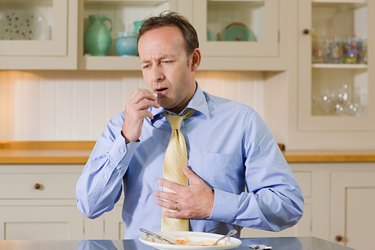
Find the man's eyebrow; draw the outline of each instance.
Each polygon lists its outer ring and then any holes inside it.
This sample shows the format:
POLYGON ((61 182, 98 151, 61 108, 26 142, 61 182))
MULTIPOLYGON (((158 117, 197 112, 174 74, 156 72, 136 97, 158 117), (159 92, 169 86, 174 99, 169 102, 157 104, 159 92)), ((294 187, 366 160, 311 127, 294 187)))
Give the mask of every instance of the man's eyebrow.
MULTIPOLYGON (((172 58, 171 59, 175 58, 175 56, 169 55, 165 55, 161 56, 157 58, 154 59, 157 61, 161 61, 168 58, 172 58)), ((155 60, 153 59, 145 59, 140 61, 143 63, 147 63, 155 60)))

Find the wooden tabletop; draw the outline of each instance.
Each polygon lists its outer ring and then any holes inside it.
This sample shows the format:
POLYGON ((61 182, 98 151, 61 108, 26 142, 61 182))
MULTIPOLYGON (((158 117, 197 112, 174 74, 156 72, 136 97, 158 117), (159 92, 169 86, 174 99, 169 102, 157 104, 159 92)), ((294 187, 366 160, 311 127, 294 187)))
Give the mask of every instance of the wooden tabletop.
MULTIPOLYGON (((0 164, 78 164, 83 165, 87 161, 95 142, 91 141, 22 141, 6 141, 4 142, 0 142, 0 164)), ((369 150, 353 151, 348 150, 312 151, 289 151, 287 150, 283 152, 286 159, 289 163, 321 163, 358 162, 375 162, 375 150, 369 150)))

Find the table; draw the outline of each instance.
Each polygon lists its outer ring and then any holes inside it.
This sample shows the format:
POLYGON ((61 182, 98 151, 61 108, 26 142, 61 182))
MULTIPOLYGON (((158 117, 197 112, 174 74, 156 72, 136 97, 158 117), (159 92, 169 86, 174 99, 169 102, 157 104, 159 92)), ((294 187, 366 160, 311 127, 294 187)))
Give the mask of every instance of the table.
MULTIPOLYGON (((143 245, 139 240, 83 240, 79 241, 69 240, 47 240, 49 241, 41 240, 42 241, 34 240, 0 240, 0 250, 126 250, 150 250, 154 248, 143 245)), ((236 249, 250 250, 249 245, 256 244, 262 244, 272 246, 272 250, 347 250, 352 249, 340 245, 313 237, 278 237, 274 238, 242 238, 242 245, 236 249)))

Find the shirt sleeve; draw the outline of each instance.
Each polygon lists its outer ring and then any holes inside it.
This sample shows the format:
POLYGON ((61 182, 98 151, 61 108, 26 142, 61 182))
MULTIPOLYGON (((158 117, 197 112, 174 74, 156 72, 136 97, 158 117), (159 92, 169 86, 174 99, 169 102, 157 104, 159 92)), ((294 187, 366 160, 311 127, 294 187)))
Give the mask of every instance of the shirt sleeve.
POLYGON ((108 122, 105 130, 97 141, 93 150, 78 180, 76 187, 76 199, 78 209, 86 216, 90 218, 95 218, 108 211, 112 210, 115 204, 119 199, 121 195, 123 177, 128 169, 129 163, 138 145, 137 141, 126 144, 121 132, 123 121, 123 115, 120 114, 108 122))
MULTIPOLYGON (((302 216, 304 203, 301 190, 290 169, 285 159, 272 135, 262 120, 254 111, 251 117, 250 115, 244 133, 243 145, 245 174, 245 181, 246 185, 239 194, 220 190, 220 187, 214 189, 214 206, 209 219, 239 226, 272 231, 279 231, 297 223, 302 216)), ((238 183, 244 183, 239 180, 238 183)))

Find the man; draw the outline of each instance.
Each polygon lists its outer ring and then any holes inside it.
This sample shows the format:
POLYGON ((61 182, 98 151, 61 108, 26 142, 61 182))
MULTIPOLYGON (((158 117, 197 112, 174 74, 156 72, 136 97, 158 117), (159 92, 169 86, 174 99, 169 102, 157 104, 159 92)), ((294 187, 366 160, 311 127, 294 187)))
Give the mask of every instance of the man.
POLYGON ((168 12, 145 20, 138 36, 138 47, 143 77, 149 89, 137 89, 129 99, 124 111, 109 121, 106 129, 98 140, 77 184, 77 205, 81 212, 92 219, 112 209, 124 190, 123 218, 126 228, 125 238, 138 238, 140 226, 153 231, 161 231, 162 220, 170 218, 175 220, 188 219, 189 230, 224 234, 232 228, 239 230, 243 227, 248 227, 267 230, 278 231, 291 226, 298 222, 303 212, 303 198, 299 187, 271 134, 257 113, 251 108, 241 104, 211 95, 201 90, 195 79, 195 74, 202 59, 196 31, 184 17, 172 12, 168 12), (182 121, 181 130, 186 141, 188 164, 183 166, 177 166, 188 179, 189 185, 185 186, 163 178, 163 168, 166 151, 171 134, 171 128, 166 117, 167 113, 182 115, 187 110, 194 110, 193 114, 182 121))

